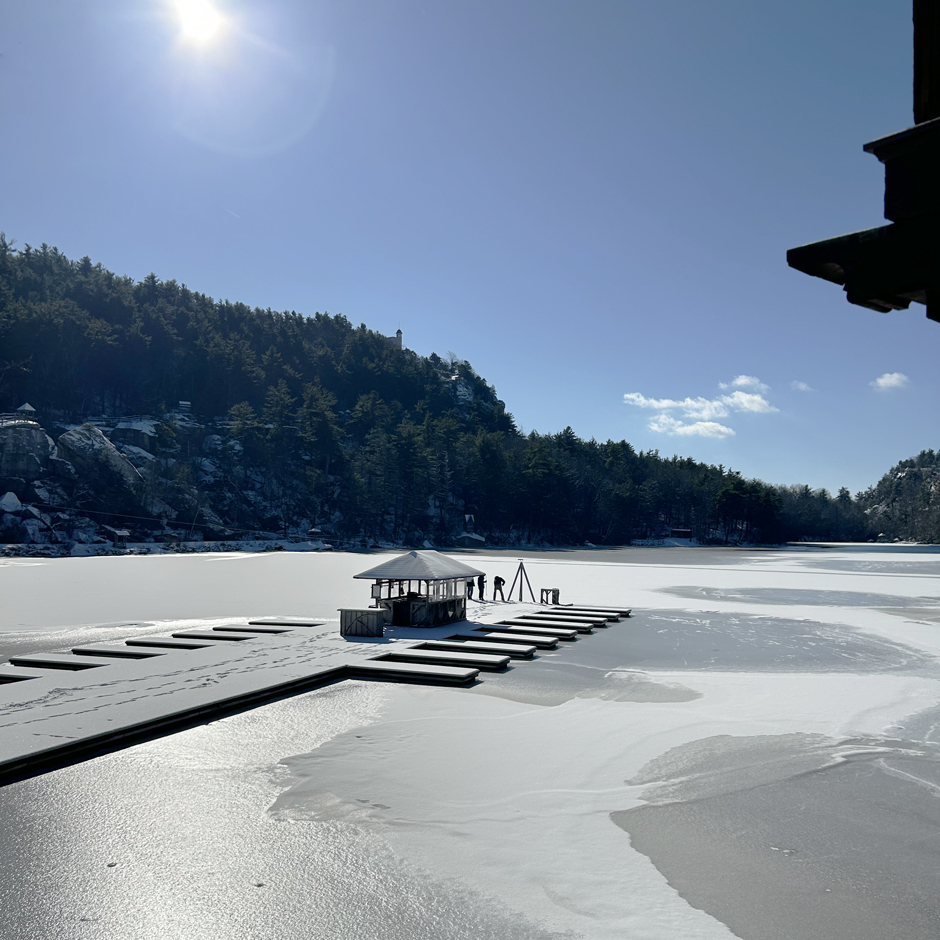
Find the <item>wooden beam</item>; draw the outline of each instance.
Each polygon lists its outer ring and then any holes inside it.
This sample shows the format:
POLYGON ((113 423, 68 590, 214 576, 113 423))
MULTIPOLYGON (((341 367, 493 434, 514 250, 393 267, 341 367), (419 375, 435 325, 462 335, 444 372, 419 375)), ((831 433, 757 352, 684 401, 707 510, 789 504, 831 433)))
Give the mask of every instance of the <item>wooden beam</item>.
POLYGON ((913 0, 914 54, 914 80, 913 84, 914 110, 914 120, 916 125, 940 116, 940 0, 913 0))

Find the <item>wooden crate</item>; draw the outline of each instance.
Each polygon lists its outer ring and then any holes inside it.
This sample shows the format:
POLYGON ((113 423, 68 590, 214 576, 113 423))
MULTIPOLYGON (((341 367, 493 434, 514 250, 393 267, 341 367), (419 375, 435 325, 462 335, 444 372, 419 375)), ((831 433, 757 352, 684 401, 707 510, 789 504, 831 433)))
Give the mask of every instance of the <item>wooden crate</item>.
POLYGON ((342 636, 383 637, 388 612, 381 608, 364 608, 362 609, 340 609, 340 632, 342 636))

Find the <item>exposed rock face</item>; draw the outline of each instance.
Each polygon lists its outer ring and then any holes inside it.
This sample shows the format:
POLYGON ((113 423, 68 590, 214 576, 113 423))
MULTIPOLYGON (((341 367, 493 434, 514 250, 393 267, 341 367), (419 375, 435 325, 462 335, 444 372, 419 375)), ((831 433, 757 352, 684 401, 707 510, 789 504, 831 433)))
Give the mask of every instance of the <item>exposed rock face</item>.
POLYGON ((74 467, 69 461, 56 456, 49 458, 49 464, 51 472, 55 475, 65 480, 71 481, 77 479, 77 474, 74 467))
POLYGON ((57 445, 59 457, 68 460, 80 474, 93 477, 102 485, 112 485, 115 481, 131 492, 137 493, 142 483, 141 476, 134 466, 122 456, 108 438, 96 426, 84 425, 65 433, 58 438, 57 445))
POLYGON ((50 456, 54 454, 54 442, 37 423, 19 423, 7 425, 0 425, 0 477, 8 477, 31 481, 40 477, 46 469, 50 456))
POLYGON ((119 422, 112 431, 109 436, 112 441, 133 445, 146 451, 152 452, 157 441, 155 426, 156 422, 151 419, 124 421, 119 422))
POLYGON ((0 511, 7 513, 14 513, 22 511, 24 509, 23 505, 14 492, 7 492, 0 500, 0 511))

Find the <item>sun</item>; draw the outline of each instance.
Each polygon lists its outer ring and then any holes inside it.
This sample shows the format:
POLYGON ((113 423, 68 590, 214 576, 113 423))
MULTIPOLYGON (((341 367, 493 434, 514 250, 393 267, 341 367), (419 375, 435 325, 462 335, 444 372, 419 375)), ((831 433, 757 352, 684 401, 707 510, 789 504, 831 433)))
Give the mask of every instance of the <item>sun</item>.
POLYGON ((212 5, 208 0, 175 0, 175 5, 180 18, 183 36, 187 39, 198 42, 207 42, 216 34, 223 22, 223 17, 212 5))

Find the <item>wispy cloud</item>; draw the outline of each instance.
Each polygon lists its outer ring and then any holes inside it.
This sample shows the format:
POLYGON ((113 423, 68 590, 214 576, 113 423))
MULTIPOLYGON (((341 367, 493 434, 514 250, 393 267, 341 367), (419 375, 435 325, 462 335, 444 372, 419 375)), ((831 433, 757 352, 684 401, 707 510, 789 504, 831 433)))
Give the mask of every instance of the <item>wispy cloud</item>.
POLYGON ((657 416, 650 421, 649 428, 654 431, 676 436, 701 436, 721 439, 735 435, 735 431, 728 426, 712 421, 698 421, 687 423, 677 419, 666 412, 657 416))
POLYGON ((740 388, 749 389, 764 394, 770 391, 770 387, 761 381, 757 377, 746 375, 739 375, 729 383, 719 383, 719 388, 723 390, 731 388, 740 388))
POLYGON ((909 384, 909 379, 904 373, 897 372, 883 374, 869 383, 874 388, 879 391, 885 391, 903 387, 909 384))
POLYGON ((791 382, 791 388, 796 391, 803 392, 809 392, 813 391, 812 387, 805 382, 799 380, 795 380, 791 382))
POLYGON ((680 410, 686 418, 707 419, 727 416, 729 412, 727 406, 719 399, 712 400, 703 398, 686 398, 682 400, 648 398, 640 393, 626 393, 624 397, 625 402, 643 408, 663 411, 680 410))
POLYGON ((769 413, 778 412, 777 408, 769 403, 761 394, 736 391, 728 395, 721 396, 720 401, 729 406, 736 411, 758 413, 769 413))
POLYGON ((650 398, 638 392, 624 394, 624 403, 659 412, 648 424, 650 430, 675 436, 698 436, 722 439, 736 434, 732 428, 714 419, 725 418, 734 413, 768 414, 779 410, 763 396, 770 388, 754 376, 741 375, 729 383, 720 383, 719 388, 723 390, 734 389, 728 393, 712 398, 701 397, 678 399, 665 398, 661 399, 650 398))

